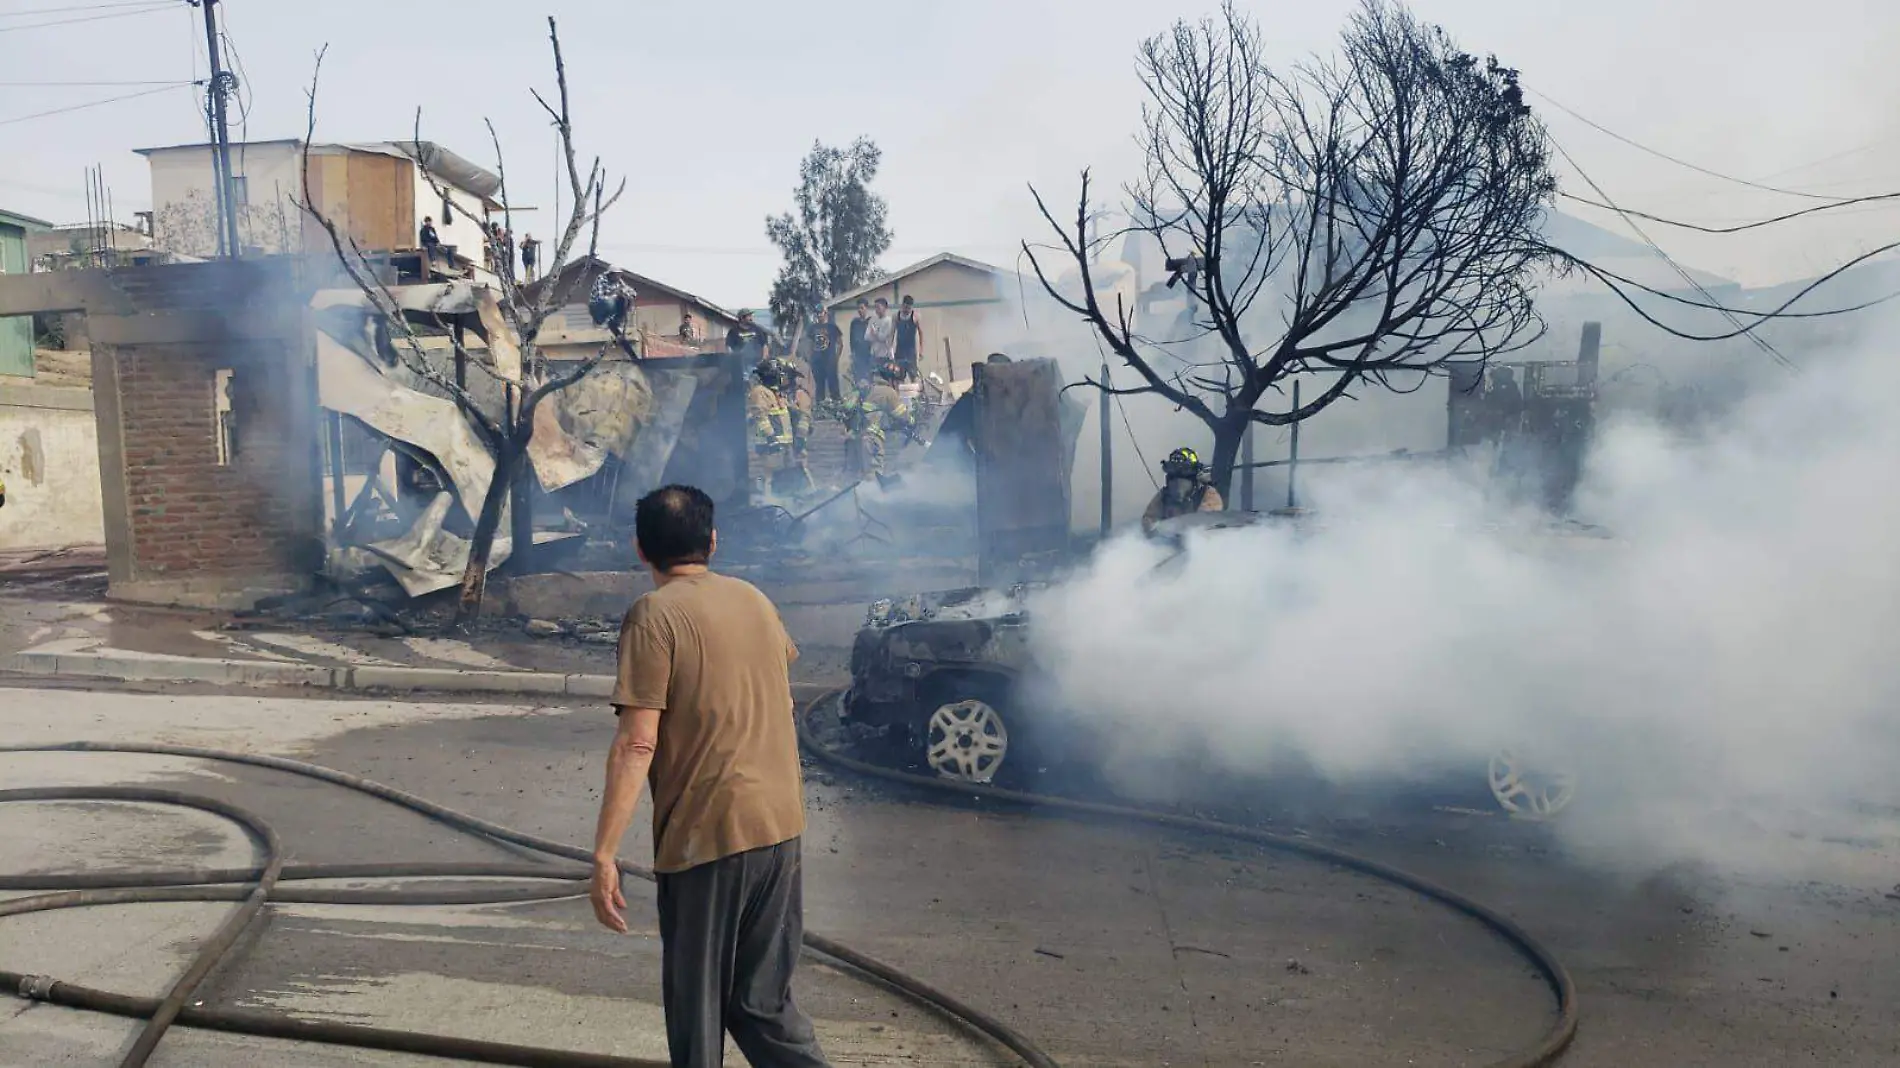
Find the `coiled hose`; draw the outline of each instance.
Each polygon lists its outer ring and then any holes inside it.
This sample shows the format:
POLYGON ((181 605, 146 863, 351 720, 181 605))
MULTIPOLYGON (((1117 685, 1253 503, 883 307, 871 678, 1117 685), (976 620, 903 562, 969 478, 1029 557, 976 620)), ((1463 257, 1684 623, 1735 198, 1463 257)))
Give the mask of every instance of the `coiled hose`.
MULTIPOLYGON (((139 802, 192 808, 229 819, 243 827, 262 852, 262 862, 251 868, 0 877, 0 891, 53 891, 0 902, 0 918, 37 911, 111 904, 190 901, 239 901, 163 998, 142 998, 0 969, 0 987, 24 998, 146 1021, 120 1068, 141 1068, 173 1023, 211 1030, 536 1068, 663 1068, 667 1062, 516 1045, 325 1021, 304 1021, 280 1013, 190 1004, 191 997, 204 981, 231 960, 270 902, 372 905, 482 904, 568 898, 584 892, 589 868, 533 864, 287 864, 270 824, 237 805, 176 791, 136 787, 48 787, 0 791, 0 802, 91 801, 139 802), (372 890, 295 887, 313 879, 473 878, 536 881, 546 885, 457 889, 372 890)), ((1556 994, 1559 1016, 1539 1045, 1488 1068, 1539 1068, 1552 1062, 1572 1038, 1578 1022, 1573 983, 1555 956, 1508 918, 1469 898, 1410 873, 1317 844, 1212 821, 916 776, 849 758, 818 743, 808 729, 809 712, 838 694, 835 690, 809 703, 797 717, 801 745, 816 759, 843 770, 909 786, 1030 805, 1050 810, 1221 834, 1325 861, 1409 888, 1479 920, 1528 957, 1556 994)), ((302 761, 197 747, 155 744, 76 742, 41 746, 0 746, 0 753, 88 752, 156 755, 249 765, 323 781, 387 801, 466 833, 589 866, 589 850, 519 832, 371 780, 302 761)), ((1057 1063, 1024 1035, 981 1009, 832 939, 806 932, 805 947, 883 983, 905 997, 1004 1046, 1032 1068, 1058 1068, 1057 1063)), ((623 873, 651 881, 651 871, 621 861, 623 873)))

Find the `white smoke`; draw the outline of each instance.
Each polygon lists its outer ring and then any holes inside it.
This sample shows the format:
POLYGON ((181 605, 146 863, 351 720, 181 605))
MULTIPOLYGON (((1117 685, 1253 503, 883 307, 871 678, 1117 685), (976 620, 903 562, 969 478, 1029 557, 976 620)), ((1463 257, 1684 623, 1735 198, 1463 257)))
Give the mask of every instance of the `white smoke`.
POLYGON ((1335 782, 1448 772, 1480 779, 1495 748, 1526 745, 1579 773, 1578 801, 1556 823, 1579 850, 1633 864, 1708 861, 1732 868, 1774 865, 1793 855, 1790 837, 1862 832, 1900 792, 1900 418, 1900 362, 1872 352, 1855 358, 1809 359, 1810 369, 1746 404, 1721 431, 1690 441, 1652 424, 1616 423, 1602 427, 1579 494, 1579 513, 1612 537, 1572 537, 1502 505, 1457 473, 1415 465, 1331 469, 1305 496, 1318 519, 1310 529, 1264 528, 1197 535, 1184 557, 1156 570, 1166 552, 1133 537, 1107 546, 1085 574, 1034 604, 1039 651, 1067 705, 1094 717, 1120 748, 1151 751, 1178 742, 1246 771, 1294 751, 1335 782))

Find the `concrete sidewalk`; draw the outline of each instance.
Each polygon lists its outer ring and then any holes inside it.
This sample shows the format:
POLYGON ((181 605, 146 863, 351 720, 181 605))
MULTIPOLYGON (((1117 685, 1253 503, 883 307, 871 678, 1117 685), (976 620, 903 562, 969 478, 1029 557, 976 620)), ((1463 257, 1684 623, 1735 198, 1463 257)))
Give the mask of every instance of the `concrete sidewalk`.
MULTIPOLYGON (((225 613, 110 603, 67 588, 23 591, 0 584, 0 672, 26 676, 147 682, 189 682, 225 686, 295 686, 342 690, 435 691, 602 698, 611 693, 615 633, 610 629, 583 636, 532 638, 511 625, 491 621, 470 638, 376 632, 298 620, 237 619, 225 613)), ((805 655, 796 669, 797 682, 830 682, 844 675, 851 641, 863 616, 863 605, 786 606, 781 613, 805 655)))

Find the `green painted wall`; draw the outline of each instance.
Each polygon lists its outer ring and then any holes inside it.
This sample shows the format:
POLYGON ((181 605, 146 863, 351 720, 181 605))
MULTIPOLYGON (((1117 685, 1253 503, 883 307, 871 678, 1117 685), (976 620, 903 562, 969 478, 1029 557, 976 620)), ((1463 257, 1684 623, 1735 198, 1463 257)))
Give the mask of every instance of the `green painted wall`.
MULTIPOLYGON (((0 317, 0 375, 33 376, 35 368, 33 349, 33 329, 31 316, 0 317)), ((25 228, 0 221, 0 274, 26 273, 28 269, 25 228)))

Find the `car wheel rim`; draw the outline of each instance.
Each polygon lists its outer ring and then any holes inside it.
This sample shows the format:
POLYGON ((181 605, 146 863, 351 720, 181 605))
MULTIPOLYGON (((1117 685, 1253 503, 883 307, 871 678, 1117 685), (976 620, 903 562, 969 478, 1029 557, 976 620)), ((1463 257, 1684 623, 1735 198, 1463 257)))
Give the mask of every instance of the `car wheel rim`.
POLYGON ((976 783, 991 783, 1006 757, 1009 743, 1008 733, 1001 715, 988 703, 972 699, 940 705, 930 716, 926 741, 926 758, 931 769, 947 778, 976 783))
POLYGON ((1567 769, 1555 768, 1541 761, 1527 757, 1521 750, 1505 748, 1492 755, 1489 767, 1489 786, 1497 803, 1512 817, 1537 821, 1550 819, 1567 807, 1575 797, 1577 783, 1575 774, 1567 769))

